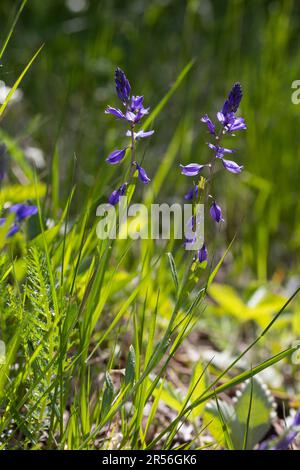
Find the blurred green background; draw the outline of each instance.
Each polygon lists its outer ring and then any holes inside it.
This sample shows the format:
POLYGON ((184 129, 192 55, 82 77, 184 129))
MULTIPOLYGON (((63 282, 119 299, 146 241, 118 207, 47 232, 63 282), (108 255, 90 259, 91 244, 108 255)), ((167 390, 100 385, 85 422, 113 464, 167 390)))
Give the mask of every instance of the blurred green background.
MULTIPOLYGON (((113 73, 117 65, 125 70, 135 94, 143 94, 147 105, 153 108, 168 91, 185 65, 193 58, 196 62, 184 82, 154 123, 155 134, 146 146, 146 165, 152 178, 170 145, 174 161, 166 183, 156 200, 180 200, 188 187, 188 179, 179 175, 179 162, 205 162, 210 154, 205 144, 208 138, 206 131, 200 124, 200 117, 207 112, 213 118, 235 80, 240 81, 245 91, 240 113, 247 120, 248 130, 239 134, 230 145, 238 150, 238 161, 246 167, 241 177, 219 174, 215 186, 219 203, 224 207, 227 223, 221 245, 227 244, 238 231, 238 241, 234 246, 230 276, 243 272, 244 279, 273 279, 283 282, 297 271, 299 263, 300 231, 299 179, 300 169, 300 154, 298 145, 300 105, 291 104, 292 82, 300 77, 300 5, 298 1, 286 0, 129 0, 29 0, 3 58, 0 70, 0 80, 10 87, 35 50, 44 42, 46 46, 20 87, 24 98, 9 109, 1 123, 1 136, 15 139, 18 153, 32 147, 42 149, 46 163, 40 172, 45 181, 50 181, 53 156, 59 159, 59 205, 63 207, 70 189, 75 155, 76 159, 75 179, 78 186, 74 204, 81 208, 90 187, 102 181, 99 198, 109 194, 118 179, 118 170, 108 168, 104 161, 109 151, 120 146, 123 138, 123 126, 103 114, 106 104, 118 105, 114 88, 113 73)), ((1 40, 5 38, 19 3, 11 0, 0 0, 1 40)), ((11 178, 21 178, 15 171, 11 178)))

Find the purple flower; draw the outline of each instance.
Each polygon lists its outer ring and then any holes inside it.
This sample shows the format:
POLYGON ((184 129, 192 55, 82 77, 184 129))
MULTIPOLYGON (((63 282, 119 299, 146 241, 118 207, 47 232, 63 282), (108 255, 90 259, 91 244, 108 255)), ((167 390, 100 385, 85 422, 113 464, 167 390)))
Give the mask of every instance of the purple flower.
POLYGON ((196 163, 192 163, 185 166, 184 166, 180 164, 182 174, 188 176, 195 176, 199 174, 199 172, 207 165, 201 165, 196 163))
POLYGON ((116 108, 109 106, 108 105, 105 111, 105 114, 111 114, 120 119, 126 119, 126 117, 123 113, 119 108, 116 108))
POLYGON ((231 133, 239 130, 243 130, 247 129, 247 127, 244 118, 240 117, 236 117, 238 118, 234 118, 226 127, 227 132, 231 132, 231 133))
MULTIPOLYGON (((16 233, 19 231, 19 225, 15 223, 10 227, 6 235, 6 238, 10 238, 11 237, 16 233)), ((5 218, 0 218, 0 226, 3 226, 5 223, 7 219, 5 218)))
MULTIPOLYGON (((131 88, 129 82, 126 77, 125 73, 119 68, 117 68, 115 74, 116 89, 118 95, 126 109, 124 112, 118 108, 107 106, 104 114, 113 114, 116 118, 125 120, 129 123, 131 127, 138 123, 145 115, 149 113, 149 108, 144 108, 143 104, 144 96, 134 96, 130 97, 131 88)), ((145 137, 152 134, 148 134, 141 137, 145 137)))
POLYGON ((198 186, 195 186, 189 190, 188 193, 186 193, 184 197, 186 201, 187 200, 193 200, 194 196, 197 197, 199 192, 199 190, 198 186))
POLYGON ((13 205, 9 208, 9 212, 11 212, 15 213, 15 217, 17 222, 21 222, 21 221, 38 213, 38 209, 36 206, 32 205, 20 204, 21 203, 13 205))
POLYGON ((208 147, 215 151, 217 159, 218 158, 222 158, 225 153, 227 153, 231 154, 235 152, 235 150, 230 149, 219 146, 217 146, 211 143, 207 143, 208 147))
POLYGON ((216 204, 216 203, 214 200, 210 208, 210 214, 213 219, 218 223, 221 221, 223 221, 222 215, 222 211, 220 206, 216 204))
POLYGON ((8 238, 12 237, 14 235, 19 231, 20 227, 16 224, 17 223, 13 224, 11 228, 9 230, 6 236, 8 238))
POLYGON ((115 72, 115 77, 116 89, 118 96, 124 105, 126 105, 129 100, 130 96, 131 88, 128 80, 124 72, 118 67, 115 72))
MULTIPOLYGON (((144 131, 142 128, 140 131, 132 133, 134 134, 134 140, 140 140, 142 138, 146 138, 154 134, 154 130, 148 131, 144 131)), ((130 137, 131 136, 131 132, 129 129, 126 133, 126 136, 130 137)))
POLYGON ((139 110, 143 109, 143 104, 144 96, 132 96, 131 100, 130 109, 133 112, 139 111, 139 110))
POLYGON ((232 133, 236 131, 245 129, 247 128, 245 122, 244 118, 235 116, 234 113, 230 113, 224 116, 222 112, 217 112, 217 117, 219 121, 224 127, 226 132, 228 132, 232 133))
POLYGON ((228 171, 236 174, 241 173, 242 169, 243 171, 243 166, 239 166, 236 162, 222 158, 222 161, 223 165, 228 171))
POLYGON ((241 83, 237 83, 235 84, 234 84, 222 108, 222 113, 224 116, 229 113, 236 113, 237 111, 243 95, 242 92, 242 88, 240 84, 241 83))
POLYGON ((298 435, 300 431, 300 408, 295 416, 291 426, 283 433, 281 437, 276 439, 276 436, 272 435, 269 440, 266 440, 260 443, 258 450, 288 450, 290 446, 298 435))
POLYGON ((114 150, 106 159, 107 162, 112 165, 118 164, 125 156, 127 148, 123 148, 125 149, 118 150, 114 150))
POLYGON ((125 194, 127 186, 127 183, 123 183, 118 189, 113 191, 109 197, 109 203, 114 206, 118 204, 121 196, 122 196, 125 194))
POLYGON ((135 163, 136 167, 138 171, 138 177, 140 181, 144 184, 148 184, 151 180, 150 179, 147 175, 145 170, 136 162, 135 163))
POLYGON ((299 433, 300 431, 300 409, 299 409, 295 416, 291 427, 289 430, 280 440, 273 448, 273 450, 287 450, 289 447, 293 442, 299 433))
POLYGON ((201 118, 201 122, 205 123, 207 126, 208 130, 210 134, 215 135, 215 126, 214 124, 208 116, 209 115, 205 115, 201 118))
POLYGON ((205 261, 207 261, 208 257, 208 253, 204 242, 201 248, 198 252, 198 261, 201 263, 205 261))
POLYGON ((149 113, 149 109, 151 108, 143 108, 143 107, 140 109, 135 113, 131 111, 127 111, 125 117, 127 121, 131 124, 136 124, 141 120, 143 116, 149 113))

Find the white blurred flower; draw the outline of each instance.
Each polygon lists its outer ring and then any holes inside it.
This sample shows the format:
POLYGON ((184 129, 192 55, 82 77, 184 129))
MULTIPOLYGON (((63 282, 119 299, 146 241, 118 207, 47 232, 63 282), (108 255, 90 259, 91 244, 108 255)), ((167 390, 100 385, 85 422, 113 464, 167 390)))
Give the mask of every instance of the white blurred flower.
MULTIPOLYGON (((7 96, 11 90, 11 88, 7 86, 6 85, 4 81, 0 81, 0 104, 3 104, 7 96)), ((18 102, 22 99, 23 95, 23 93, 20 89, 16 89, 9 101, 9 104, 17 103, 18 102)))
POLYGON ((45 167, 45 161, 44 154, 42 150, 36 147, 29 146, 25 148, 24 152, 27 159, 32 163, 33 163, 36 168, 40 169, 45 167))
POLYGON ((88 7, 88 0, 66 0, 66 4, 67 6, 72 12, 77 13, 78 13, 87 9, 88 7))

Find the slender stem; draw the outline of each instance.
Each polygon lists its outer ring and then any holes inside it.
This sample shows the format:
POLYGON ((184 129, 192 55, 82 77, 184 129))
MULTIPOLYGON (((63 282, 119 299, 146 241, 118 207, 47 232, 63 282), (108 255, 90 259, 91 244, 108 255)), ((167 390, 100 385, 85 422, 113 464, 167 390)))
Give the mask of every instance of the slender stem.
POLYGON ((129 179, 131 179, 133 175, 134 171, 135 153, 135 147, 134 130, 134 124, 132 124, 130 129, 131 135, 131 163, 130 174, 129 179))

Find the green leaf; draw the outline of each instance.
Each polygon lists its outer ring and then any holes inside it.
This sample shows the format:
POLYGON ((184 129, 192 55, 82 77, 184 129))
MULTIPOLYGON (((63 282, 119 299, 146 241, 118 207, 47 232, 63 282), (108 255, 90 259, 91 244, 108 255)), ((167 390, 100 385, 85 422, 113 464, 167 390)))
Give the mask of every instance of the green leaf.
POLYGON ((191 69, 195 62, 195 60, 191 60, 185 67, 179 75, 175 82, 171 88, 168 92, 153 110, 145 121, 143 127, 145 130, 149 127, 150 123, 154 120, 161 111, 178 88, 188 73, 191 69))
MULTIPOLYGON (((191 402, 204 393, 207 387, 207 378, 205 374, 205 369, 202 363, 198 362, 195 367, 193 373, 190 384, 189 388, 188 393, 192 391, 190 398, 191 402)), ((191 413, 192 417, 196 420, 201 414, 206 404, 203 403, 193 409, 191 413)))
POLYGON ((129 347, 129 351, 126 364, 125 375, 125 384, 133 383, 135 378, 135 370, 136 362, 135 351, 132 345, 129 347))
POLYGON ((114 391, 113 383, 109 373, 107 372, 106 371, 105 382, 105 390, 103 394, 102 404, 101 411, 101 420, 105 415, 106 417, 107 412, 110 408, 113 399, 114 391))
POLYGON ((11 98, 20 84, 24 77, 35 60, 41 51, 43 47, 43 44, 37 51, 32 58, 28 63, 18 78, 15 82, 4 101, 0 108, 0 117, 1 117, 5 110, 11 98))
POLYGON ((224 423, 230 431, 230 424, 235 418, 235 412, 234 407, 230 404, 222 400, 218 400, 218 405, 216 401, 212 401, 207 404, 204 411, 203 418, 203 422, 204 426, 207 426, 210 433, 219 444, 223 447, 227 447, 226 438, 224 431, 224 423), (220 412, 224 422, 222 424, 222 420, 220 416, 220 412))
MULTIPOLYGON (((253 449, 256 444, 263 438, 270 428, 270 418, 273 407, 274 400, 271 396, 265 385, 257 378, 252 378, 253 383, 252 400, 250 415, 246 449, 253 449)), ((232 424, 232 439, 235 450, 243 448, 244 437, 247 427, 247 421, 251 397, 251 382, 249 379, 242 388, 241 395, 238 396, 235 409, 236 418, 232 424)))
POLYGON ((171 271, 174 283, 176 290, 177 291, 178 291, 179 285, 177 272, 175 263, 174 259, 172 255, 172 253, 167 253, 169 260, 171 271))
POLYGON ((0 51, 0 60, 1 60, 6 49, 13 33, 20 16, 27 2, 27 0, 23 0, 23 1, 18 10, 16 14, 11 27, 10 28, 7 36, 0 51))
POLYGON ((221 266, 222 265, 225 258, 230 250, 233 243, 235 239, 235 237, 234 237, 229 244, 223 255, 220 260, 217 264, 216 266, 210 274, 208 278, 207 285, 207 289, 209 288, 215 277, 221 266))

